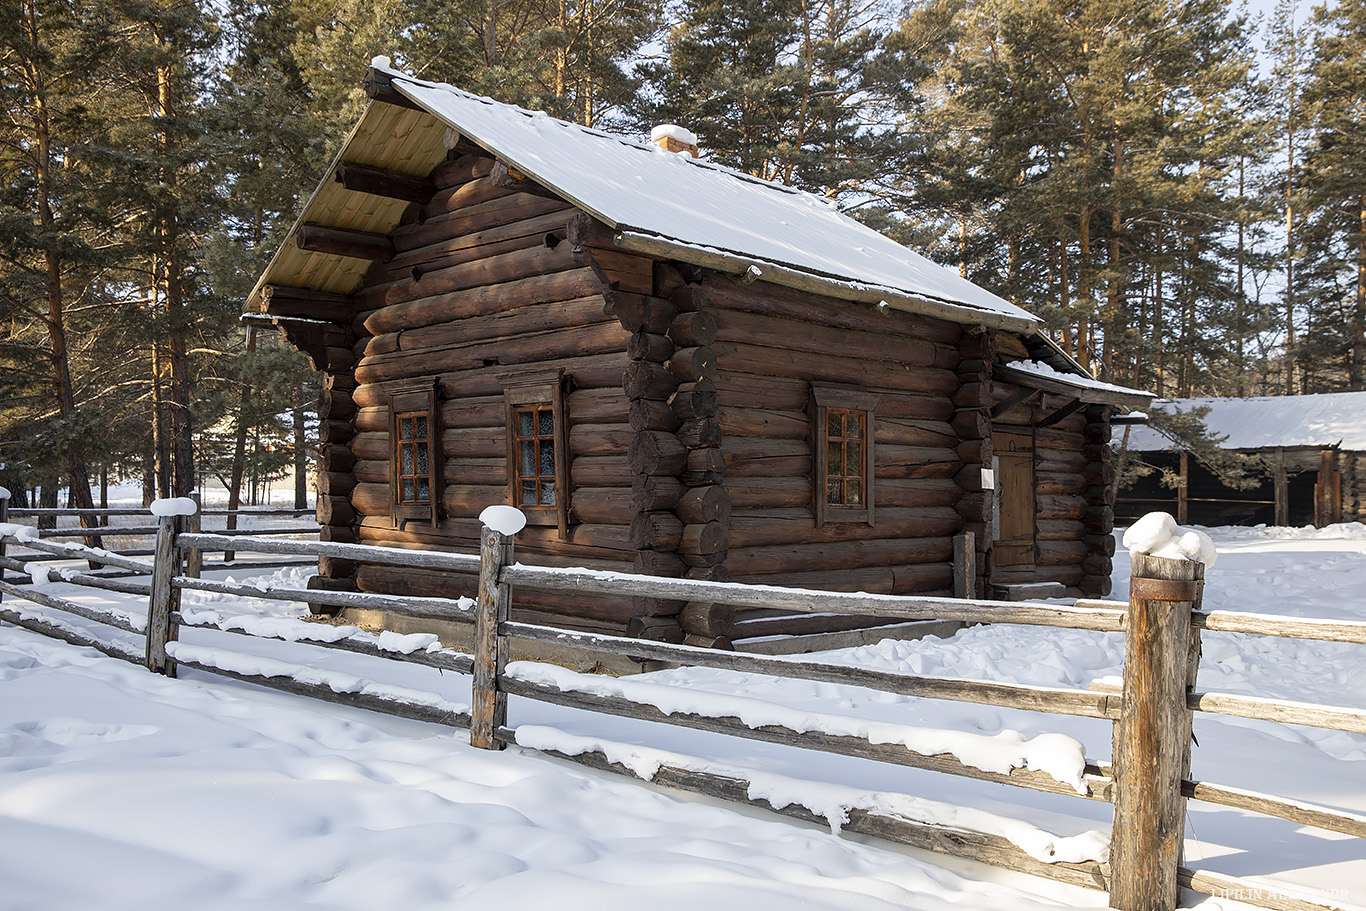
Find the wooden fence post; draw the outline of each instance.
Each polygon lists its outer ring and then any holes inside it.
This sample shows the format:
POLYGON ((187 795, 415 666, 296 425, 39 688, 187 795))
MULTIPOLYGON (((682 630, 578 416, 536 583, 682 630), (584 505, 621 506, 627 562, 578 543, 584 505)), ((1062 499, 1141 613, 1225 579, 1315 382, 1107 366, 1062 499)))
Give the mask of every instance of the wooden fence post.
POLYGON ((1115 728, 1113 751, 1115 791, 1110 859, 1110 907, 1124 911, 1174 911, 1179 895, 1177 876, 1184 841, 1185 805, 1180 783, 1188 775, 1191 716, 1186 696, 1194 681, 1198 651, 1193 639, 1191 613, 1200 604, 1204 565, 1200 563, 1134 553, 1132 557, 1132 573, 1126 635, 1122 706, 1115 728))
POLYGON ((507 660, 507 641, 499 632, 499 624, 507 620, 511 594, 509 584, 498 582, 502 568, 513 561, 513 538, 485 525, 481 530, 481 565, 476 612, 473 657, 473 688, 470 731, 471 745, 482 749, 501 750, 506 745, 495 735, 506 722, 506 693, 500 690, 500 679, 507 660))
POLYGON ((953 538, 954 558, 953 568, 954 574, 954 597, 964 599, 973 599, 977 598, 976 587, 977 578, 975 536, 974 532, 963 532, 953 538))
POLYGON ((180 590, 171 584, 171 580, 181 573, 182 555, 176 539, 184 530, 185 516, 177 515, 158 515, 158 528, 153 559, 154 563, 147 619, 145 663, 149 670, 171 677, 176 677, 176 664, 166 653, 166 644, 177 639, 178 626, 171 617, 180 607, 180 590))

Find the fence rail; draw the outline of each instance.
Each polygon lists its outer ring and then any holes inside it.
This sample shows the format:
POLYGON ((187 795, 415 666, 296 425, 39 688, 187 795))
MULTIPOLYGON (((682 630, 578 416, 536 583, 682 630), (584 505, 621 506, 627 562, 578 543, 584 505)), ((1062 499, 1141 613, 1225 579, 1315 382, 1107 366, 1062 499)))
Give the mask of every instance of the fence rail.
MULTIPOLYGON (((518 740, 507 718, 507 696, 917 768, 1113 804, 1114 812, 1109 862, 1045 863, 1002 838, 854 809, 845 829, 1110 891, 1112 908, 1174 909, 1180 887, 1224 893, 1235 889, 1253 904, 1318 910, 1329 906, 1263 894, 1245 881, 1180 866, 1186 800, 1205 801, 1358 837, 1366 837, 1366 816, 1192 779, 1186 746, 1196 710, 1364 732, 1363 710, 1195 691, 1202 629, 1366 643, 1366 624, 1200 611, 1201 577, 1197 564, 1136 556, 1131 602, 1081 601, 1072 607, 1014 602, 830 593, 516 564, 511 537, 485 527, 480 555, 185 531, 185 516, 159 518, 157 560, 138 562, 150 581, 113 580, 70 570, 51 571, 64 581, 147 595, 146 625, 42 591, 0 581, 0 592, 140 636, 147 642, 144 655, 100 640, 52 616, 9 605, 0 607, 1 619, 173 675, 178 665, 360 708, 469 728, 472 744, 493 750, 518 740), (513 589, 577 591, 913 620, 942 619, 1123 632, 1126 637, 1124 677, 1118 687, 1099 683, 1086 690, 922 676, 830 664, 819 660, 726 652, 512 621, 508 610, 513 589), (986 771, 949 752, 830 730, 798 730, 780 720, 757 724, 718 707, 713 711, 657 707, 630 684, 559 669, 537 673, 506 665, 512 638, 679 665, 722 669, 824 683, 849 684, 895 694, 1109 720, 1115 727, 1113 763, 1086 759, 1080 786, 1032 768, 986 771), (399 654, 366 639, 304 639, 307 644, 471 675, 470 705, 377 692, 337 692, 298 665, 262 670, 259 662, 236 665, 220 651, 178 643, 180 628, 216 629, 244 636, 257 634, 185 619, 178 606, 185 590, 383 610, 474 624, 472 655, 442 650, 399 654), (293 556, 331 556, 389 565, 480 572, 478 604, 462 600, 256 586, 197 578, 182 571, 186 553, 229 545, 242 549, 293 556)), ((816 818, 802 806, 778 808, 748 797, 743 780, 667 763, 652 779, 655 783, 761 805, 798 818, 816 818)), ((588 766, 634 775, 597 748, 570 755, 549 745, 542 750, 588 766)), ((96 560, 99 552, 70 544, 50 545, 69 557, 96 560)), ((35 544, 9 535, 0 542, 35 544)), ((18 562, 0 556, 0 567, 18 562)))

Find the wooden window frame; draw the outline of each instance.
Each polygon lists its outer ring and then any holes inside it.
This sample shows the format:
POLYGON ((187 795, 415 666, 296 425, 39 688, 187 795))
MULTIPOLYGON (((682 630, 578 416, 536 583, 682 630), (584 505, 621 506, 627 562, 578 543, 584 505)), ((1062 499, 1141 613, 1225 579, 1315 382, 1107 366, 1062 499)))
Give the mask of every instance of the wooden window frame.
POLYGON ((508 502, 526 514, 528 525, 555 526, 561 537, 566 535, 569 523, 570 507, 568 432, 565 404, 567 379, 563 369, 532 370, 501 374, 499 378, 504 390, 506 421, 508 502), (525 410, 527 406, 549 407, 552 414, 553 428, 555 505, 539 506, 522 505, 519 494, 521 480, 516 417, 518 410, 525 410))
POLYGON ((394 527, 401 528, 406 521, 427 521, 434 530, 440 521, 444 488, 444 457, 442 447, 442 435, 436 377, 389 388, 390 474, 390 506, 394 527), (428 501, 404 502, 402 494, 401 460, 400 451, 402 444, 400 428, 401 418, 426 414, 428 427, 428 477, 429 497, 428 501))
POLYGON ((875 526, 875 411, 879 396, 859 387, 812 383, 811 407, 813 464, 813 499, 816 528, 831 523, 860 523, 875 526), (864 417, 864 506, 855 508, 831 505, 827 501, 828 461, 828 415, 831 410, 846 412, 861 412, 864 417))

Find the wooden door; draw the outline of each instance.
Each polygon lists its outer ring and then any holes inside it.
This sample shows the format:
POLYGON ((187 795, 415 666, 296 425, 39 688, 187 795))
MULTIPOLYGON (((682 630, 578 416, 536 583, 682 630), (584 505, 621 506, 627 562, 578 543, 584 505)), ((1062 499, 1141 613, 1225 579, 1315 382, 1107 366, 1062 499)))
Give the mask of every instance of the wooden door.
POLYGON ((994 561, 995 566, 1029 566, 1035 563, 1035 504, 1034 463, 1035 449, 1032 429, 1019 427, 993 427, 993 441, 997 487, 995 528, 994 561))

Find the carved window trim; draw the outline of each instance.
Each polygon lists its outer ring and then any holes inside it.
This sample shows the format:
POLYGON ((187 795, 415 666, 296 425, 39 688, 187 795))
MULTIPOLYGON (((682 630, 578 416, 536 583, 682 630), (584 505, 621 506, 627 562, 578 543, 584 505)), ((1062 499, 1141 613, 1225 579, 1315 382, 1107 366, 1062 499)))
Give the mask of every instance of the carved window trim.
POLYGON ((859 387, 813 383, 811 405, 813 464, 813 499, 816 527, 829 523, 863 523, 873 527, 875 520, 875 412, 878 396, 859 387), (839 451, 847 453, 849 443, 861 445, 861 457, 852 465, 846 461, 842 465, 831 466, 829 456, 832 442, 839 451), (843 492, 848 490, 850 482, 862 484, 862 506, 852 506, 845 502, 831 502, 832 495, 844 500, 843 492), (840 416, 840 436, 831 438, 831 416, 840 416), (861 440, 846 436, 852 423, 858 425, 861 440), (850 467, 858 468, 862 474, 849 473, 850 467))
POLYGON ((435 529, 440 520, 444 487, 444 461, 436 377, 389 388, 390 474, 390 505, 394 526, 400 529, 405 521, 425 520, 435 529), (417 493, 422 475, 417 469, 421 456, 417 440, 404 440, 404 422, 411 422, 416 431, 418 422, 423 417, 427 428, 426 440, 420 442, 426 453, 428 497, 423 500, 417 493), (403 455, 405 446, 412 446, 413 475, 405 475, 403 455), (410 498, 405 495, 404 480, 407 476, 414 479, 414 495, 410 498))
POLYGON ((508 503, 522 510, 530 525, 554 526, 563 537, 568 529, 570 504, 568 434, 565 405, 567 379, 561 368, 501 374, 499 378, 504 390, 506 416, 508 503), (548 434, 537 432, 529 436, 519 432, 519 422, 524 414, 531 412, 533 428, 539 429, 540 415, 548 411, 551 425, 548 434), (525 503, 524 489, 528 484, 538 498, 553 484, 553 503, 525 503), (547 442, 552 448, 552 474, 546 474, 539 470, 542 450, 547 442), (522 456, 527 443, 532 446, 532 474, 524 474, 522 456))

